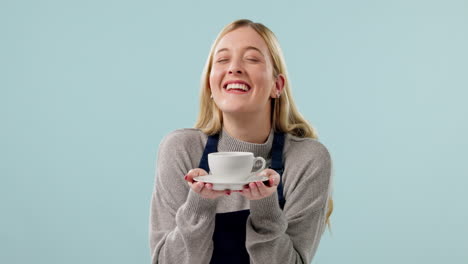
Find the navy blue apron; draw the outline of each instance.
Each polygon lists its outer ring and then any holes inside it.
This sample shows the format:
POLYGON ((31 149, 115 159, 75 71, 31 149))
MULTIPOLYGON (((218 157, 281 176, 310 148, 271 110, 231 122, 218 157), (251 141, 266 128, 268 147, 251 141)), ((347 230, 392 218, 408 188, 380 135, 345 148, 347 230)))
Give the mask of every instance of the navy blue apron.
MULTIPOLYGON (((215 228, 213 236, 213 241, 214 249, 210 264, 249 264, 250 262, 248 253, 245 246, 246 236, 246 222, 251 210, 240 211, 216 214, 215 223, 215 228)), ((275 133, 273 141, 271 169, 275 170, 280 176, 280 182, 277 188, 280 208, 284 209, 285 200, 283 194, 282 174, 284 169, 282 156, 284 143, 284 133, 275 133)), ((217 152, 217 147, 220 135, 216 134, 208 137, 204 152, 199 164, 199 167, 209 172, 208 159, 208 153, 217 152)))

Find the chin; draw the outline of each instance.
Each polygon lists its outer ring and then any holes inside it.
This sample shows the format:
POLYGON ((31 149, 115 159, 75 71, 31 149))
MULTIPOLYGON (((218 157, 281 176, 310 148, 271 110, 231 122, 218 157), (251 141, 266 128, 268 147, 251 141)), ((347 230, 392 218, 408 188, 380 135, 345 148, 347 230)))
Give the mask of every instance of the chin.
POLYGON ((249 108, 244 105, 240 104, 237 105, 231 104, 227 105, 221 105, 217 107, 224 113, 242 113, 247 111, 248 109, 249 108))
POLYGON ((225 108, 221 109, 220 108, 221 112, 228 114, 244 113, 248 113, 252 111, 248 111, 248 109, 245 109, 241 107, 239 108, 225 108))
POLYGON ((252 107, 240 106, 238 107, 230 107, 220 108, 221 112, 227 114, 253 114, 257 112, 263 112, 259 109, 254 108, 252 107))
POLYGON ((259 109, 259 105, 254 105, 245 104, 245 102, 235 103, 231 102, 231 103, 222 104, 218 105, 218 107, 221 111, 222 112, 228 114, 251 114, 257 112, 263 112, 261 111, 265 109, 259 109))

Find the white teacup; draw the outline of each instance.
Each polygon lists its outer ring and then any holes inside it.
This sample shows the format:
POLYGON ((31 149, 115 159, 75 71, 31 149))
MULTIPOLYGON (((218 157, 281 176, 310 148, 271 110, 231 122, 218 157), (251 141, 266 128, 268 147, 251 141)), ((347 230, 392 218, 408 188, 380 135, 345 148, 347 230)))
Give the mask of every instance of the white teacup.
POLYGON ((264 158, 260 157, 254 157, 254 154, 250 152, 216 152, 208 154, 208 161, 211 174, 217 177, 222 177, 223 179, 236 181, 240 180, 244 180, 248 178, 248 177, 261 171, 266 168, 266 162, 264 158), (252 173, 252 170, 257 161, 262 161, 262 166, 257 170, 252 173))

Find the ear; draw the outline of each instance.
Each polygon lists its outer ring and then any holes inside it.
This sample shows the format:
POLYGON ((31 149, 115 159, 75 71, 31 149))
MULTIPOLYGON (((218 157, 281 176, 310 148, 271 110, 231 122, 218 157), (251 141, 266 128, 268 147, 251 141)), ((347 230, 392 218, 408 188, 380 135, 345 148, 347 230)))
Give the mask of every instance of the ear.
POLYGON ((273 89, 271 91, 271 95, 270 93, 271 98, 277 98, 282 94, 285 83, 285 76, 282 74, 280 74, 276 77, 273 89))

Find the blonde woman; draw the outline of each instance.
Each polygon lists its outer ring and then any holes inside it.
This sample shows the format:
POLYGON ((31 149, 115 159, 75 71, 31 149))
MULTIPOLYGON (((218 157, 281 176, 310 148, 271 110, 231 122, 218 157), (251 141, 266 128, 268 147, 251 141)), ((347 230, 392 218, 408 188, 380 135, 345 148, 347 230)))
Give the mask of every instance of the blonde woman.
POLYGON ((332 210, 331 189, 331 159, 326 147, 317 141, 314 130, 299 113, 293 101, 284 59, 275 35, 264 25, 247 20, 238 20, 229 24, 221 31, 213 44, 202 75, 200 113, 194 129, 182 129, 172 132, 163 139, 159 147, 155 184, 152 197, 150 217, 150 244, 152 263, 196 264, 201 263, 272 263, 310 263, 314 255, 332 210), (194 181, 194 177, 208 174, 209 170, 206 160, 207 154, 217 151, 239 151, 250 152, 267 160, 268 167, 261 174, 268 177, 268 181, 251 182, 239 191, 215 191, 211 183, 194 181))

